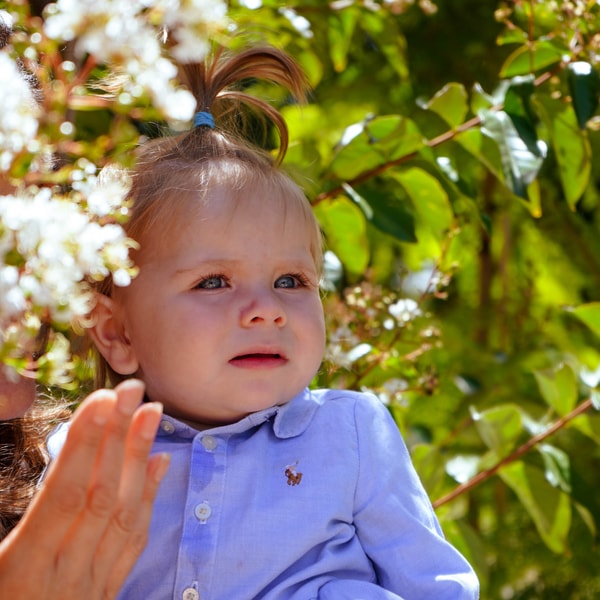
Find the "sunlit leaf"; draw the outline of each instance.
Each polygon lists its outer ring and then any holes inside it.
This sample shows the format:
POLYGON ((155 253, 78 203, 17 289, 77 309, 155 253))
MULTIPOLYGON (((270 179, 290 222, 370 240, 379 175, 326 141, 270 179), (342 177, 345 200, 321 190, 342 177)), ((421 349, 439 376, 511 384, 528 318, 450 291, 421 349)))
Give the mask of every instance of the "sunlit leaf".
POLYGON ((514 447, 515 442, 524 431, 521 408, 512 404, 505 404, 490 408, 481 412, 472 409, 471 414, 479 434, 486 445, 500 456, 506 456, 514 447))
POLYGON ((524 507, 532 518, 541 537, 549 549, 556 553, 563 553, 567 548, 567 539, 571 524, 572 512, 569 496, 560 490, 550 485, 541 471, 522 462, 514 462, 505 466, 499 471, 499 475, 502 479, 515 493, 524 507))
POLYGON ((500 76, 504 78, 510 78, 519 75, 524 75, 537 72, 542 69, 545 69, 560 62, 562 58, 563 54, 562 50, 554 45, 550 42, 537 40, 530 44, 519 47, 505 61, 500 72, 500 76))
POLYGON ((527 199, 527 188, 537 175, 542 165, 544 158, 542 147, 537 148, 537 152, 532 152, 528 143, 522 138, 510 117, 504 111, 488 111, 483 113, 483 124, 482 131, 491 137, 498 145, 500 152, 505 183, 514 194, 523 198, 527 199))
POLYGON ((414 122, 409 119, 399 116, 387 116, 373 118, 363 125, 360 132, 338 151, 331 164, 331 172, 341 179, 348 181, 365 172, 404 156, 409 156, 424 146, 424 139, 414 122))
POLYGON ((583 304, 569 310, 573 314, 590 328, 596 335, 600 337, 600 302, 590 302, 592 303, 583 304))
POLYGON ((343 264, 348 273, 356 275, 363 273, 369 263, 369 250, 365 230, 365 221, 360 210, 349 201, 343 198, 338 198, 316 205, 315 212, 320 224, 325 233, 327 247, 334 252, 343 264))
POLYGON ((436 93, 432 99, 426 104, 426 108, 436 113, 452 127, 456 127, 464 122, 468 109, 467 95, 464 86, 457 83, 449 83, 436 93))
POLYGON ((330 55, 333 64, 336 71, 341 72, 346 68, 347 62, 347 58, 358 17, 358 11, 352 9, 348 9, 343 11, 329 12, 328 28, 330 55))
POLYGON ((535 371, 534 375, 543 398, 549 406, 555 410, 560 416, 564 416, 570 412, 576 405, 578 396, 577 389, 577 379, 575 374, 571 368, 565 364, 561 364, 559 368, 549 371, 535 371))
POLYGON ((402 186, 411 200, 417 219, 416 227, 417 231, 417 237, 423 244, 425 237, 432 239, 436 246, 438 254, 442 240, 446 239, 454 219, 453 212, 446 192, 437 179, 427 172, 417 167, 404 170, 400 170, 394 173, 394 177, 402 186))
POLYGON ((536 448, 541 455, 544 463, 546 479, 553 487, 557 487, 566 493, 570 494, 572 489, 571 482, 571 469, 569 455, 562 450, 549 444, 539 444, 536 448))
POLYGON ((504 176, 502 166, 502 159, 498 145, 490 136, 484 134, 480 128, 475 128, 460 133, 455 139, 463 148, 479 161, 500 181, 504 181, 504 176))

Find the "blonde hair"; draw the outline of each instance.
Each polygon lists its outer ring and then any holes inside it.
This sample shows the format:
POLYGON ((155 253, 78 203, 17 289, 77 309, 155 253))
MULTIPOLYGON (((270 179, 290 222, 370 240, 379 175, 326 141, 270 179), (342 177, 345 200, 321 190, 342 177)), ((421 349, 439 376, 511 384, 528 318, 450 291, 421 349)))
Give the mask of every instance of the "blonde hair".
MULTIPOLYGON (((196 99, 198 112, 210 112, 217 126, 199 126, 179 135, 160 138, 140 146, 129 192, 130 216, 124 227, 129 236, 142 244, 149 234, 158 231, 164 234, 174 220, 173 215, 189 205, 186 199, 201 207, 216 187, 229 190, 237 202, 244 202, 244 190, 257 188, 270 191, 264 197, 280 203, 283 211, 292 210, 306 224, 310 237, 310 250, 318 270, 322 270, 322 241, 320 229, 311 207, 302 190, 280 167, 289 143, 287 126, 280 112, 265 101, 246 93, 241 86, 248 81, 267 80, 283 86, 299 101, 305 101, 307 85, 303 72, 287 54, 273 47, 256 47, 232 56, 219 52, 205 63, 182 66, 181 78, 196 99), (280 140, 279 151, 275 159, 269 153, 247 139, 252 126, 258 120, 266 130, 268 123, 274 125, 280 140)), ((98 352, 96 383, 101 386, 109 382, 114 384, 124 378, 112 370, 98 352)), ((99 292, 111 296, 112 282, 108 279, 99 286, 99 292)))

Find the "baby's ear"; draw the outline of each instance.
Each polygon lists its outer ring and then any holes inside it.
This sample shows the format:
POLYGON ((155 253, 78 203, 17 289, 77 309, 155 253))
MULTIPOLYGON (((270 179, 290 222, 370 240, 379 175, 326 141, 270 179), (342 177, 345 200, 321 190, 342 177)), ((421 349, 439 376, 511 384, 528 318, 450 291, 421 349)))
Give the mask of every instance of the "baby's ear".
POLYGON ((136 354, 130 341, 116 309, 114 300, 102 294, 96 294, 96 304, 91 314, 93 324, 89 330, 90 335, 97 349, 115 372, 124 375, 129 375, 137 372, 139 365, 136 354))

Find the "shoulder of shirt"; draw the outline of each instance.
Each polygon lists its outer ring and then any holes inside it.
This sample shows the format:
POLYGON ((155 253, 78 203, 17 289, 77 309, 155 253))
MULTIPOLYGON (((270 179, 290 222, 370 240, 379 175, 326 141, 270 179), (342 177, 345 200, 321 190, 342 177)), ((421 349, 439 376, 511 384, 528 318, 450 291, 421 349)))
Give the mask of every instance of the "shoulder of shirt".
POLYGON ((324 418, 329 418, 332 410, 341 418, 344 413, 353 419, 358 408, 361 412, 374 413, 387 409, 381 400, 372 393, 326 388, 320 389, 306 390, 287 404, 281 407, 274 423, 274 431, 277 437, 282 438, 295 437, 304 433, 311 424, 324 418))

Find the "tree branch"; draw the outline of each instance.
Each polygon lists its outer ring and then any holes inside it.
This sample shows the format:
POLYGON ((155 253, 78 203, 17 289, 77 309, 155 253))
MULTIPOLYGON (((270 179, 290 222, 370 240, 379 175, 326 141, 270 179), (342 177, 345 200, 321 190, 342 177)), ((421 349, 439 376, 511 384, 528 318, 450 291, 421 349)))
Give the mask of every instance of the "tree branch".
POLYGON ((437 508, 451 501, 495 475, 502 467, 518 459, 527 453, 537 445, 561 429, 576 417, 588 410, 593 405, 591 397, 583 402, 565 416, 556 421, 547 429, 543 432, 531 438, 516 450, 492 467, 482 471, 466 482, 458 486, 448 494, 433 502, 434 508, 437 508))

